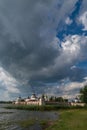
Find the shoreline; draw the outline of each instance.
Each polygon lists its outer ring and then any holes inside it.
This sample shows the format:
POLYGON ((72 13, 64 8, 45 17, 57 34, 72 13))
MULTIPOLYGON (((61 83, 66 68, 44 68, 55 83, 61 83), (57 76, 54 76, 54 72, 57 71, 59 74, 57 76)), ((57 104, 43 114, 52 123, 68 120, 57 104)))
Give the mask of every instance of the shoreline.
POLYGON ((87 106, 83 106, 85 107, 81 106, 67 106, 63 105, 65 106, 61 105, 63 106, 57 105, 44 105, 40 106, 34 105, 20 105, 8 104, 10 105, 6 104, 8 105, 3 108, 10 109, 24 110, 37 111, 55 111, 62 110, 75 109, 86 109, 87 107, 87 106))

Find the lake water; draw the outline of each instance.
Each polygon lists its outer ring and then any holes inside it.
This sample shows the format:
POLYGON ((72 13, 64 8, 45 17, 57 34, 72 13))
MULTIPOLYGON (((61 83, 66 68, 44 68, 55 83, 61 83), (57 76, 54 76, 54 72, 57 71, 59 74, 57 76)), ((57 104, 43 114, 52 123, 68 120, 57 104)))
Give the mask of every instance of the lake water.
POLYGON ((38 120, 56 120, 58 118, 58 114, 55 112, 50 112, 44 111, 46 112, 37 111, 33 111, 21 110, 7 109, 3 108, 7 105, 5 104, 0 104, 0 130, 42 130, 42 129, 40 125, 39 123, 38 125, 38 120), (23 120, 33 120, 33 119, 37 121, 34 125, 29 128, 22 128, 16 123, 15 122, 23 120))

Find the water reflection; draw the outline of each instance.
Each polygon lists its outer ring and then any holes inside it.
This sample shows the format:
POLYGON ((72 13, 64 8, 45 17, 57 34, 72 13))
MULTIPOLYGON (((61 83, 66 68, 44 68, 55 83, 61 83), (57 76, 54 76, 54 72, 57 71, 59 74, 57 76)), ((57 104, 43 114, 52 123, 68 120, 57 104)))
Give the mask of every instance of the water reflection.
POLYGON ((26 130, 37 130, 42 130, 41 126, 38 124, 38 120, 56 120, 58 117, 57 113, 56 115, 55 112, 49 112, 33 111, 17 110, 7 109, 3 108, 7 105, 5 104, 0 104, 0 129, 3 130, 25 130, 25 129, 22 128, 15 123, 15 122, 23 120, 32 120, 30 119, 34 120, 32 119, 36 120, 36 123, 32 126, 30 128, 26 128, 26 130))

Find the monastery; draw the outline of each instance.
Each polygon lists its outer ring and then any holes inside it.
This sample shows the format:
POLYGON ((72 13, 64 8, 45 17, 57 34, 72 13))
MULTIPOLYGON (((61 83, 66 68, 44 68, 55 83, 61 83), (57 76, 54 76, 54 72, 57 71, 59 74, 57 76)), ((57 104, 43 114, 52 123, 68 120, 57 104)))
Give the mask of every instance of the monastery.
POLYGON ((62 106, 60 105, 69 106, 85 106, 85 103, 82 103, 75 99, 74 101, 69 103, 70 102, 63 102, 49 101, 45 96, 44 98, 42 97, 38 98, 34 93, 31 95, 32 96, 24 99, 20 97, 16 99, 17 100, 13 102, 14 104, 19 105, 39 105, 37 106, 48 105, 46 104, 50 105, 48 104, 53 105, 58 105, 62 106))
POLYGON ((15 102, 14 103, 14 104, 27 105, 37 105, 42 106, 40 105, 45 105, 45 102, 43 98, 42 97, 38 98, 35 94, 31 94, 33 95, 29 98, 29 97, 25 99, 20 98, 22 97, 17 98, 15 102))

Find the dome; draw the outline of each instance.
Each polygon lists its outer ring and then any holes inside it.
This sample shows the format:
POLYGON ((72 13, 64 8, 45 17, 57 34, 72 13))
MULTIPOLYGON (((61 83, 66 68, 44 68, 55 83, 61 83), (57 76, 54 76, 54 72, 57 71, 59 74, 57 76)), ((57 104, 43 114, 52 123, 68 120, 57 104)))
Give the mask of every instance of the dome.
POLYGON ((22 100, 21 97, 19 97, 15 100, 18 102, 20 102, 22 100))
POLYGON ((37 98, 35 94, 32 94, 31 99, 32 100, 36 100, 37 98))

